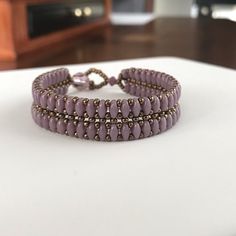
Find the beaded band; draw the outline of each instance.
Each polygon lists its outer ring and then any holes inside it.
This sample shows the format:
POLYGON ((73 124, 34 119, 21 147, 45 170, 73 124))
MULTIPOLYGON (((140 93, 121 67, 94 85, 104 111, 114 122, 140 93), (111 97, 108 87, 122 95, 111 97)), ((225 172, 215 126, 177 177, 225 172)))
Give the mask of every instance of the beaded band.
POLYGON ((147 137, 161 133, 171 128, 177 121, 180 115, 180 108, 178 102, 181 92, 181 87, 178 81, 171 76, 164 73, 148 70, 138 69, 134 68, 122 70, 117 79, 114 77, 109 77, 99 70, 93 68, 84 73, 78 73, 70 77, 69 70, 62 68, 41 75, 34 80, 32 86, 33 101, 32 110, 32 116, 35 122, 40 126, 50 131, 75 137, 101 141, 121 141, 138 139, 147 137), (123 91, 138 98, 132 97, 128 99, 107 100, 101 99, 93 99, 74 97, 66 95, 69 86, 73 85, 80 90, 85 89, 91 90, 100 88, 108 84, 113 85, 117 84, 123 91), (103 80, 99 85, 88 78, 91 73, 99 75, 103 80))

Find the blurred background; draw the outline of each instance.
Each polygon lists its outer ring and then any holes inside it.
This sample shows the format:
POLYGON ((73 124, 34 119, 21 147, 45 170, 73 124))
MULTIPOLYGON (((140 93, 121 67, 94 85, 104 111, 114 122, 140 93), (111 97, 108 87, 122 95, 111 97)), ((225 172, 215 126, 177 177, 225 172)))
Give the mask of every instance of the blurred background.
POLYGON ((236 0, 105 0, 20 0, 16 1, 8 0, 0 0, 0 69, 29 68, 33 67, 83 63, 102 61, 161 56, 172 56, 186 58, 223 66, 236 69, 236 0))

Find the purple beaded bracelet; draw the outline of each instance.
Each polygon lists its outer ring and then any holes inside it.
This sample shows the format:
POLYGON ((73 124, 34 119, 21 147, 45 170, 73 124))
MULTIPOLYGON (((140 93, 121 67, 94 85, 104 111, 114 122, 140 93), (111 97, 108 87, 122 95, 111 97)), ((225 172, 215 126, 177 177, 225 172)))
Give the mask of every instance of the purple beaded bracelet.
POLYGON ((180 108, 178 102, 181 92, 181 87, 178 81, 171 76, 164 73, 149 70, 134 68, 126 69, 122 70, 118 77, 108 77, 100 70, 92 68, 84 73, 78 73, 70 77, 69 70, 62 68, 38 76, 33 82, 32 87, 33 100, 32 111, 33 120, 40 126, 50 131, 74 137, 100 141, 122 141, 139 139, 149 137, 163 132, 171 128, 177 121, 180 115, 180 108), (118 85, 124 92, 137 97, 132 97, 128 99, 107 100, 101 99, 93 99, 74 97, 66 95, 69 86, 72 85, 81 90, 85 89, 91 90, 100 88, 108 84, 113 85, 118 85), (99 84, 94 84, 96 83, 88 78, 92 72, 98 75, 104 80, 99 84))

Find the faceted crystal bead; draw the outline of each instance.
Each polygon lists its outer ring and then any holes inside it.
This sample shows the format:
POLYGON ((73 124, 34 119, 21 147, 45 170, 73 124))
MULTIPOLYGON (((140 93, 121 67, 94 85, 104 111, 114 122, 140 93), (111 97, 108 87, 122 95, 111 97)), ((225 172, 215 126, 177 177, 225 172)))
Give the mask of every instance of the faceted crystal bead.
POLYGON ((79 90, 84 90, 89 89, 89 80, 88 76, 87 76, 83 73, 79 72, 72 76, 73 81, 73 85, 79 90))

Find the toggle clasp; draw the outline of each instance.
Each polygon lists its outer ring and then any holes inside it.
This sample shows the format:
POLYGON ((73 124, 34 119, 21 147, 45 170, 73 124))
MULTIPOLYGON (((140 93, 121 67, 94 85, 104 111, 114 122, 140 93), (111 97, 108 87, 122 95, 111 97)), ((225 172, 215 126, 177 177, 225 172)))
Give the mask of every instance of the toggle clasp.
POLYGON ((78 89, 80 90, 84 90, 89 89, 89 90, 98 89, 108 84, 108 76, 101 71, 101 70, 93 68, 90 68, 89 70, 84 73, 79 72, 72 76, 73 85, 78 89), (99 75, 103 80, 103 81, 97 84, 92 80, 89 79, 89 75, 93 73, 99 75))
POLYGON ((85 72, 86 73, 79 72, 72 76, 72 84, 79 90, 92 90, 101 88, 106 85, 109 84, 112 86, 116 84, 123 88, 123 86, 121 82, 122 79, 120 75, 118 79, 117 79, 113 76, 109 78, 104 72, 98 69, 94 68, 90 68, 90 69, 85 72), (102 82, 96 84, 94 80, 90 80, 89 77, 90 74, 96 74, 100 76, 103 80, 102 82))

